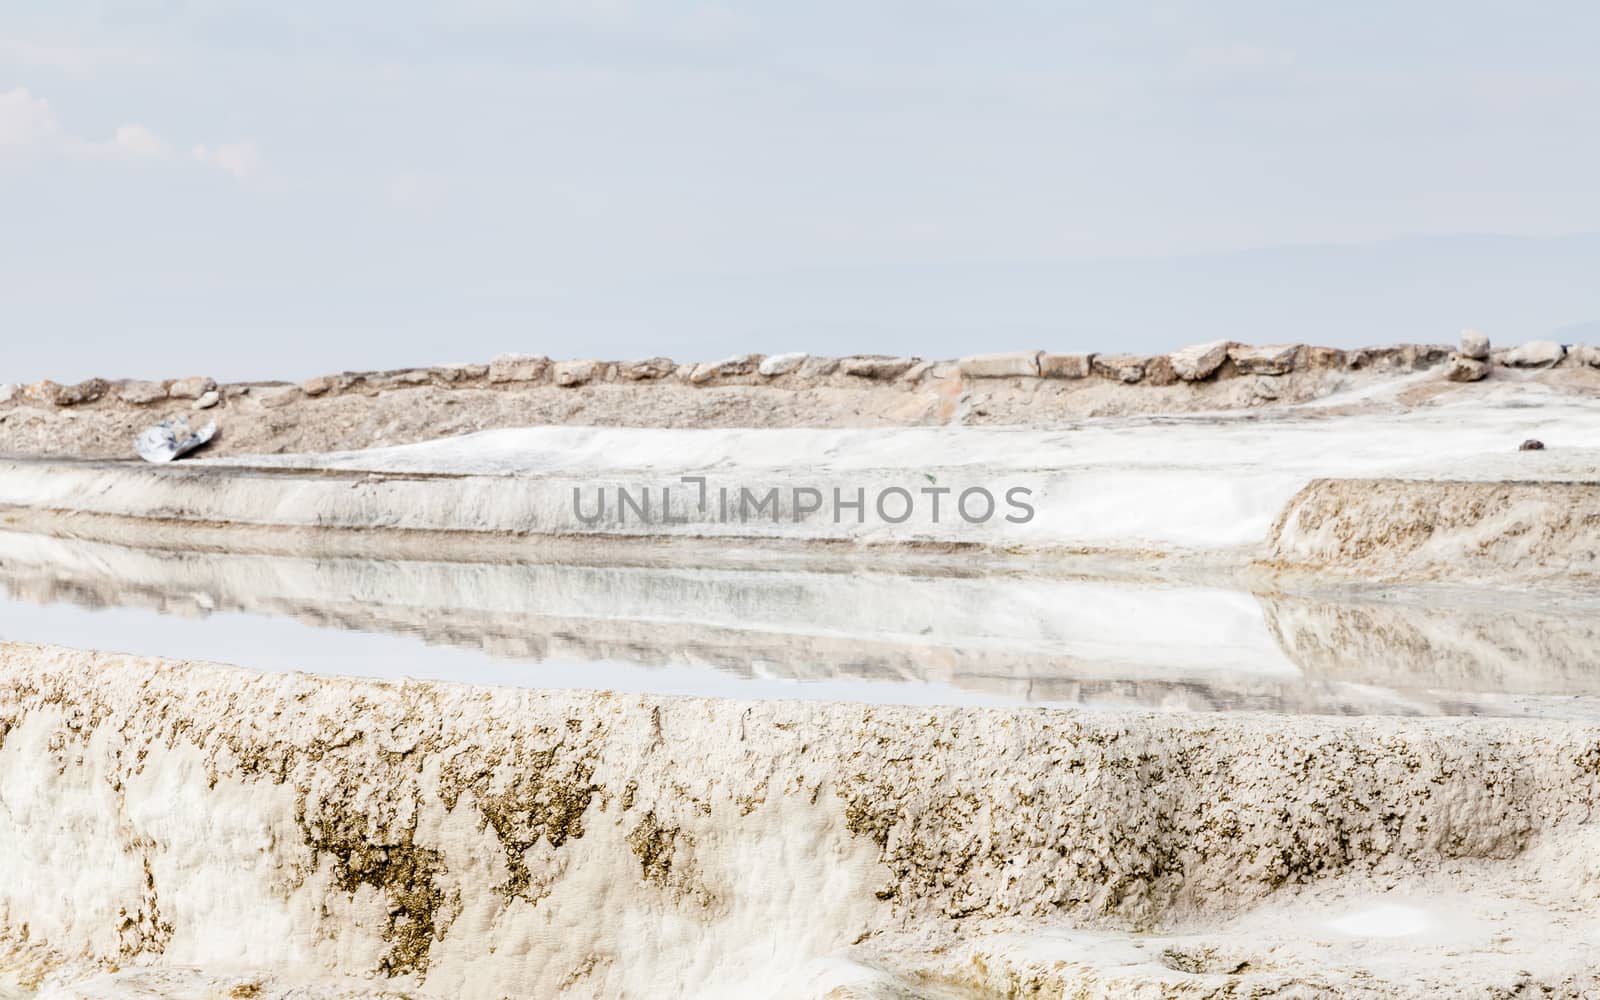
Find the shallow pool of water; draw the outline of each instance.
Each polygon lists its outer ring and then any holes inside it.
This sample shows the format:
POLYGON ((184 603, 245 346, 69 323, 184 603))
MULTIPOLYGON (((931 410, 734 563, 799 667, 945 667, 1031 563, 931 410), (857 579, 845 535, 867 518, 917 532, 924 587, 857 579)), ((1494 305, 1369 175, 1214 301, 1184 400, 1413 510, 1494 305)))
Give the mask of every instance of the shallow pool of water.
POLYGON ((1187 711, 1262 711, 1338 714, 1595 716, 1600 687, 1600 630, 1591 609, 1446 605, 1375 597, 1336 600, 1250 592, 1226 580, 1211 585, 1001 574, 972 577, 855 571, 324 559, 166 552, 0 531, 0 638, 329 674, 761 699, 796 698, 924 704, 1069 706, 1187 711))

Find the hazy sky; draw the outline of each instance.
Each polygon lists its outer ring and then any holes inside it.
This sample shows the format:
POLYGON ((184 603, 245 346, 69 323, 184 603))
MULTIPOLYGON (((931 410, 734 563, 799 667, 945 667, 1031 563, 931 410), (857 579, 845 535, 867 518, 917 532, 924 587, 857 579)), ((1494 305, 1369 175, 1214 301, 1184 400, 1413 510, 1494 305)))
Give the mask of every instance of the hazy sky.
POLYGON ((879 350, 937 356, 1016 347, 1160 349, 1218 330, 1246 339, 1448 339, 1464 324, 1529 336, 1600 319, 1600 223, 1600 4, 1434 2, 1260 3, 793 3, 298 2, 0 0, 0 380, 101 375, 301 376, 331 369, 483 359, 505 349, 569 356, 718 356, 733 350, 879 350))

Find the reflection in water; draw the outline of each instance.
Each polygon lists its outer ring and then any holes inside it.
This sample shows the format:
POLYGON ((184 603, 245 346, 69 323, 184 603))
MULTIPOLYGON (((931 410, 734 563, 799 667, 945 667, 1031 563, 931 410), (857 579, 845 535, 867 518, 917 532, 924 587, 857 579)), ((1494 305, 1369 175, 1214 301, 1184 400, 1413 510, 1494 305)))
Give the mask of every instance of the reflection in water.
POLYGON ((738 697, 834 697, 881 701, 1059 704, 1191 711, 1245 710, 1362 714, 1587 714, 1587 696, 1600 693, 1595 667, 1600 631, 1583 615, 1394 603, 1360 604, 1253 594, 1227 587, 997 575, 980 578, 803 571, 319 559, 165 552, 0 532, 0 590, 51 613, 31 616, 8 610, 5 636, 172 656, 201 656, 260 667, 556 686, 606 687, 738 697), (287 617, 316 628, 296 644, 280 623, 287 617), (120 615, 83 615, 82 608, 123 609, 120 615))

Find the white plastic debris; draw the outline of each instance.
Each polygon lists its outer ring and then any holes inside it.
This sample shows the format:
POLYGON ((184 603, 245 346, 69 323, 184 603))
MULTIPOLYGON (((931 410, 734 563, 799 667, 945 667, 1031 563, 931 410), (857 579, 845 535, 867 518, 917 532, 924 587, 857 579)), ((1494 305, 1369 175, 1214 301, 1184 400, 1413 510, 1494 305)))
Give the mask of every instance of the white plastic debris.
POLYGON ((210 441, 216 432, 216 421, 210 421, 197 431, 192 430, 186 417, 181 416, 168 419, 140 433, 133 443, 139 456, 148 462, 160 464, 170 462, 200 447, 210 441))

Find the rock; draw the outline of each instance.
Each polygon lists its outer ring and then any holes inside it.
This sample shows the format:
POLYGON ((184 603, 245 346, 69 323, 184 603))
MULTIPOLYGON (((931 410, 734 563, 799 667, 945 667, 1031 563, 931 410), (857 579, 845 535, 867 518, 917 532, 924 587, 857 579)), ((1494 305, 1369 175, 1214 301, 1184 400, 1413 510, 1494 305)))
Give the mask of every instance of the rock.
POLYGON ((1091 373, 1102 378, 1109 378, 1130 384, 1139 382, 1144 376, 1147 359, 1143 356, 1124 354, 1094 354, 1091 361, 1091 373))
POLYGON ((657 357, 618 363, 618 372, 621 377, 633 381, 657 379, 670 375, 678 368, 671 358, 657 357))
POLYGON ((967 378, 1000 378, 1024 376, 1037 376, 1041 374, 1040 352, 1014 352, 982 354, 961 358, 958 362, 960 373, 967 378))
POLYGON ((1292 371, 1301 345, 1274 345, 1254 346, 1234 344, 1229 347, 1228 355, 1240 373, 1251 375, 1281 375, 1292 371))
POLYGON ((23 388, 24 395, 31 399, 44 404, 63 407, 69 407, 94 401, 104 396, 110 387, 106 380, 95 378, 70 385, 62 385, 47 379, 23 388))
POLYGON ((1395 369, 1403 366, 1403 349, 1398 346, 1375 346, 1350 350, 1346 356, 1346 366, 1352 370, 1381 369, 1395 369))
POLYGON ((1039 372, 1042 377, 1064 379, 1085 379, 1091 373, 1093 354, 1087 353, 1053 354, 1046 353, 1039 355, 1039 372))
POLYGON ((808 357, 798 370, 801 378, 821 378, 835 373, 839 367, 839 359, 830 357, 808 357))
POLYGON ((1186 347, 1169 355, 1171 366, 1177 377, 1185 381, 1200 381, 1213 375, 1228 357, 1230 342, 1226 340, 1217 340, 1210 342, 1186 347))
POLYGON ((1488 336, 1480 331, 1473 329, 1466 329, 1461 332, 1459 339, 1459 346, 1458 353, 1461 358, 1482 361, 1487 360, 1490 355, 1491 346, 1488 336))
POLYGON ((206 392, 211 391, 217 388, 217 383, 209 377, 193 376, 177 379, 168 384, 167 391, 170 397, 178 399, 198 399, 206 392))
POLYGON ((1273 401, 1278 399, 1281 394, 1280 376, 1256 376, 1251 387, 1253 395, 1257 399, 1265 401, 1273 401))
POLYGON ((766 357, 758 367, 758 373, 767 377, 774 377, 788 374, 797 370, 805 363, 809 356, 806 352, 789 352, 766 357))
POLYGON ((1413 370, 1431 368, 1444 362, 1453 357, 1456 353, 1448 345, 1428 344, 1408 345, 1404 358, 1405 366, 1413 370))
POLYGON ((1144 373, 1144 383, 1155 386, 1165 386, 1175 384, 1179 379, 1169 357, 1165 355, 1158 355, 1147 358, 1144 373))
POLYGON ((169 462, 202 446, 212 439, 216 430, 215 421, 209 422, 197 431, 192 430, 187 418, 182 416, 165 420, 137 435, 134 444, 136 452, 146 461, 159 464, 169 462))
POLYGON ((215 390, 211 390, 201 395, 201 397, 192 404, 192 408, 196 410, 201 410, 210 408, 215 406, 219 403, 220 399, 219 393, 215 390))
POLYGON ((489 373, 489 366, 484 364, 456 362, 438 366, 435 370, 440 377, 447 382, 452 383, 475 380, 484 378, 489 373))
POLYGON ((603 369, 603 364, 595 360, 570 360, 556 363, 553 368, 553 379, 558 386, 573 387, 584 385, 599 376, 603 369))
POLYGON ((1542 441, 1535 439, 1526 439, 1519 446, 1519 451, 1525 451, 1544 450, 1545 446, 1542 441))
POLYGON ((9 403, 15 398, 19 390, 18 385, 11 383, 0 383, 0 404, 9 403))
POLYGON ((1447 380, 1455 382, 1472 382, 1484 379, 1489 373, 1489 365, 1484 361, 1458 355, 1451 359, 1444 372, 1444 376, 1447 380))
POLYGON ((301 398, 301 391, 297 385, 277 385, 254 388, 251 393, 251 397, 259 401, 262 406, 270 408, 278 408, 289 404, 301 398))
MULTIPOLYGON (((1580 347, 1575 350, 1578 360, 1587 366, 1600 368, 1600 347, 1590 345, 1580 347)), ((0 386, 0 396, 3 397, 4 388, 0 386)), ((0 397, 0 403, 5 401, 0 397)))
POLYGON ((134 405, 145 405, 167 399, 168 394, 166 388, 162 383, 149 381, 131 380, 120 385, 117 395, 121 401, 134 405))
POLYGON ((1321 370, 1340 369, 1346 365, 1346 352, 1337 348, 1313 346, 1307 346, 1302 356, 1305 367, 1309 370, 1321 370))
POLYGON ((520 354, 502 354, 493 359, 489 367, 488 376, 491 383, 522 382, 532 382, 542 378, 550 363, 548 358, 543 356, 520 354))
POLYGON ((839 368, 844 374, 874 380, 892 380, 902 375, 917 363, 917 359, 880 356, 852 356, 840 360, 839 368))
POLYGON ((319 376, 307 379, 300 384, 301 391, 306 395, 313 397, 322 395, 332 390, 336 384, 334 376, 319 376))
POLYGON ((1565 354, 1565 348, 1559 343, 1549 340, 1528 342, 1512 349, 1503 356, 1503 364, 1510 367, 1529 368, 1541 368, 1550 367, 1560 362, 1565 354))
POLYGON ((690 382, 697 384, 702 384, 716 378, 752 374, 761 359, 759 355, 748 354, 731 356, 720 361, 703 363, 695 367, 690 376, 690 382))

